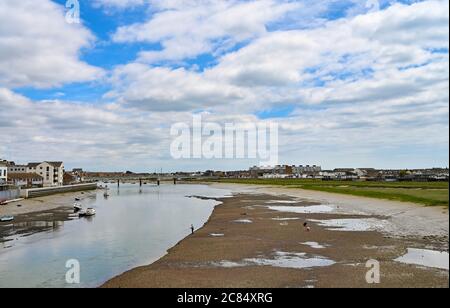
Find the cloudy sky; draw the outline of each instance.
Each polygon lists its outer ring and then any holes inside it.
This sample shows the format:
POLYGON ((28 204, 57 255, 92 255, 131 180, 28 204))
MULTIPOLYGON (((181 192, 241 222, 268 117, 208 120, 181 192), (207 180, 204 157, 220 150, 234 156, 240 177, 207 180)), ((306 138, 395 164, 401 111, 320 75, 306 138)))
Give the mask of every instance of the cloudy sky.
POLYGON ((322 0, 80 0, 81 24, 67 23, 65 0, 0 0, 0 157, 22 163, 30 161, 63 160, 68 168, 81 167, 91 170, 118 170, 151 171, 160 168, 167 170, 239 169, 254 164, 249 160, 173 160, 170 155, 170 126, 178 122, 191 122, 193 114, 202 114, 204 120, 218 122, 279 122, 280 162, 292 164, 319 164, 326 168, 355 167, 402 168, 449 166, 449 1, 322 0))

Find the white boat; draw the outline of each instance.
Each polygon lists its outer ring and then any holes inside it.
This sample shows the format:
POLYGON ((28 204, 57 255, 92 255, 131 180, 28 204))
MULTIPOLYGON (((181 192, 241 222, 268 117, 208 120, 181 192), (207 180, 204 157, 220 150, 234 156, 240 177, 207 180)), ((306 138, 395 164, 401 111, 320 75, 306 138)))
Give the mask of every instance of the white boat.
POLYGON ((82 205, 78 203, 74 203, 74 209, 77 211, 81 211, 82 209, 82 205))
POLYGON ((96 210, 92 208, 88 208, 86 211, 85 216, 92 216, 96 215, 96 210))
POLYGON ((14 216, 4 216, 0 217, 0 222, 10 222, 14 220, 14 216))
POLYGON ((89 208, 88 209, 80 211, 79 213, 79 217, 91 217, 95 215, 96 215, 96 213, 95 209, 89 208))

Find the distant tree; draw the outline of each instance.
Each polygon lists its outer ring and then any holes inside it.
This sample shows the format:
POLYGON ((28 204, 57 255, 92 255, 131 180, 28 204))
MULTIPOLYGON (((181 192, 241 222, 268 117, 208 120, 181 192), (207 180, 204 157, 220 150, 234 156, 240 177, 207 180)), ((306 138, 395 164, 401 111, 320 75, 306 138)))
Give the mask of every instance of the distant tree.
POLYGON ((402 178, 407 176, 408 175, 408 171, 406 170, 402 170, 399 172, 399 176, 402 178))

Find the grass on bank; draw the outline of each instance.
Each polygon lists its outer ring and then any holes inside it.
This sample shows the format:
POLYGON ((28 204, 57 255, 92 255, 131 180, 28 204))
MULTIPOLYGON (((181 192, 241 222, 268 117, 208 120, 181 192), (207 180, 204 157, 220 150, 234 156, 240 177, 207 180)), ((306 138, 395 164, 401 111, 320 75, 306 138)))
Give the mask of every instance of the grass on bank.
POLYGON ((409 202, 421 204, 427 206, 449 206, 448 182, 369 182, 347 181, 327 181, 299 179, 221 179, 214 182, 228 183, 247 184, 282 186, 292 188, 296 188, 357 196, 391 200, 405 202, 409 202))

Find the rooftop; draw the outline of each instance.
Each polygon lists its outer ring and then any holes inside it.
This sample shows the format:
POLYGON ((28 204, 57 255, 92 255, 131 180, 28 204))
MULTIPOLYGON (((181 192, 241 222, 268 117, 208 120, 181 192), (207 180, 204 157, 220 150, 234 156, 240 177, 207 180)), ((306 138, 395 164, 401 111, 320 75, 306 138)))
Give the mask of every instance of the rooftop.
POLYGON ((20 179, 18 180, 27 179, 39 179, 39 180, 43 179, 43 177, 35 173, 10 173, 12 174, 8 174, 8 178, 11 179, 20 179))

